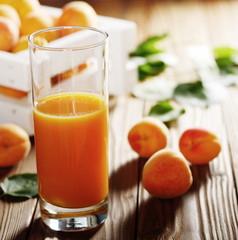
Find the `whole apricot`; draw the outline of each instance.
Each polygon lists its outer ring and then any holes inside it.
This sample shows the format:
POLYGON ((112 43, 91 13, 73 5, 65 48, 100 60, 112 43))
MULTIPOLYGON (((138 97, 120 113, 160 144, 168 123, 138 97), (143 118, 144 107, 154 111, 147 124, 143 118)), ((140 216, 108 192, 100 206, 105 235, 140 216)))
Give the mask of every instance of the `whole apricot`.
POLYGON ((219 140, 217 136, 213 133, 205 129, 193 128, 186 130, 181 136, 179 142, 179 147, 181 152, 186 159, 193 164, 205 164, 217 157, 221 150, 221 145, 219 140))
POLYGON ((13 3, 17 1, 13 0, 0 0, 0 4, 5 4, 13 6, 16 5, 13 3))
POLYGON ((97 24, 98 20, 97 19, 97 14, 92 6, 87 3, 88 2, 80 1, 72 1, 63 6, 62 10, 63 10, 61 15, 58 20, 57 25, 58 26, 85 26, 85 27, 98 25, 97 24))
POLYGON ((21 36, 15 46, 13 47, 12 52, 15 53, 20 52, 18 51, 26 50, 28 47, 28 35, 24 35, 26 36, 21 36))
MULTIPOLYGON (((24 35, 19 38, 19 40, 15 46, 13 47, 12 52, 15 53, 28 49, 28 35, 24 35)), ((40 36, 36 36, 34 39, 34 44, 36 44, 42 46, 47 44, 48 42, 45 38, 40 36)))
POLYGON ((157 119, 152 117, 145 117, 132 127, 128 134, 128 140, 131 147, 134 151, 138 153, 141 157, 148 158, 152 156, 157 151, 166 147, 169 133, 168 129, 164 123, 157 119))
POLYGON ((0 167, 6 167, 11 166, 17 163, 21 160, 28 155, 31 147, 31 143, 29 137, 29 136, 25 130, 19 126, 15 124, 9 124, 11 123, 7 124, 1 124, 0 127, 0 167))
POLYGON ((182 154, 171 149, 162 149, 151 156, 144 166, 142 173, 142 184, 145 189, 153 196, 160 198, 172 198, 177 197, 183 194, 188 191, 193 181, 192 174, 188 165, 185 159, 182 154))
POLYGON ((46 28, 53 27, 54 23, 52 18, 50 15, 43 11, 34 11, 30 13, 23 19, 21 29, 21 35, 28 35, 36 31, 46 28))
POLYGON ((22 20, 30 13, 34 11, 36 11, 40 10, 40 4, 38 0, 13 0, 12 3, 12 4, 17 11, 19 15, 22 20))
POLYGON ((14 21, 17 25, 19 28, 21 25, 21 20, 16 10, 10 5, 4 4, 0 4, 0 16, 8 18, 14 21))
POLYGON ((13 47, 18 41, 19 37, 19 29, 15 22, 10 19, 3 17, 0 16, 0 50, 6 51, 10 51, 13 47))

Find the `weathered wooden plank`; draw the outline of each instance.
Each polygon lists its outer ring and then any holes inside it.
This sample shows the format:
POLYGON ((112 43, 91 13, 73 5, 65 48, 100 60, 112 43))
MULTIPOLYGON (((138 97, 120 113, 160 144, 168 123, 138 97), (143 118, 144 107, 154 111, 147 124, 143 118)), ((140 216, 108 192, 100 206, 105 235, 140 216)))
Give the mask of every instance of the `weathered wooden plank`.
MULTIPOLYGON (((186 107, 187 113, 179 119, 176 128, 170 127, 170 135, 173 139, 169 146, 178 151, 178 141, 181 134, 185 129, 192 127, 201 127, 209 129, 218 135, 222 142, 222 151, 218 158, 206 165, 200 166, 191 165, 194 182, 190 190, 184 195, 178 198, 169 200, 162 200, 152 197, 140 186, 140 196, 139 200, 140 204, 138 219, 138 239, 149 239, 158 237, 158 239, 168 239, 169 237, 175 239, 188 239, 235 239, 237 236, 237 199, 233 197, 236 195, 236 187, 233 180, 233 168, 229 154, 230 149, 229 146, 220 106, 212 106, 208 109, 202 109, 190 107, 186 107)), ((141 162, 141 170, 142 170, 144 162, 141 162)))
MULTIPOLYGON (((26 239, 27 234, 32 221, 32 217, 34 213, 37 202, 37 198, 27 200, 23 199, 19 200, 11 197, 5 197, 0 200, 0 239, 26 239)), ((33 148, 29 156, 25 159, 20 162, 12 168, 1 169, 0 175, 1 181, 6 177, 13 176, 11 175, 30 172, 31 173, 36 173, 35 154, 33 148)))
MULTIPOLYGON (((119 97, 115 108, 110 111, 110 193, 109 200, 110 204, 109 217, 101 228, 94 232, 70 234, 59 233, 51 231, 43 225, 39 217, 39 207, 36 199, 24 201, 25 202, 0 201, 0 239, 62 239, 199 239, 237 239, 238 218, 237 201, 238 171, 238 149, 237 145, 238 133, 237 121, 238 117, 238 109, 237 88, 231 88, 229 92, 229 97, 222 105, 215 105, 208 109, 203 109, 186 106, 187 113, 177 121, 170 124, 170 137, 169 146, 178 149, 178 138, 187 127, 200 126, 207 127, 215 132, 222 141, 222 152, 213 162, 203 166, 191 166, 194 182, 189 192, 179 198, 168 200, 162 200, 151 197, 137 181, 140 176, 145 160, 140 158, 131 150, 127 141, 127 134, 131 126, 144 115, 146 115, 152 103, 148 101, 145 106, 143 101, 125 96, 119 97)), ((171 71, 165 74, 166 79, 176 81, 176 82, 194 80, 193 65, 186 55, 186 46, 190 44, 207 44, 214 46, 221 44, 231 44, 236 46, 238 41, 238 1, 194 1, 190 0, 172 1, 141 0, 137 1, 90 1, 100 15, 124 18, 136 22, 138 26, 138 43, 149 36, 166 32, 170 35, 161 45, 167 49, 165 50, 179 55, 179 64, 171 71)), ((35 170, 34 161, 34 151, 29 157, 11 169, 0 169, 0 181, 6 176, 17 173, 35 170)), ((67 1, 49 1, 47 5, 56 6, 62 6, 67 1)), ((48 2, 41 0, 42 4, 48 2)))
MULTIPOLYGON (((234 88, 231 88, 229 92, 229 96, 223 105, 223 109, 224 121, 226 125, 229 145, 229 153, 231 158, 231 162, 233 169, 233 174, 236 185, 236 190, 238 187, 238 160, 237 162, 238 156, 238 144, 237 146, 238 132, 237 122, 238 116, 238 92, 237 88, 233 87, 234 88)), ((238 218, 238 214, 237 213, 236 218, 237 219, 238 218)), ((238 193, 236 191, 236 197, 238 193)))
MULTIPOLYGON (((194 182, 188 193, 181 197, 169 200, 161 200, 151 197, 140 184, 138 223, 138 239, 235 239, 238 237, 237 232, 237 192, 233 177, 233 172, 237 172, 237 168, 234 169, 234 161, 229 154, 232 152, 230 144, 228 140, 228 135, 233 141, 234 146, 236 143, 237 127, 234 125, 238 118, 235 115, 233 118, 229 102, 226 106, 226 112, 230 111, 229 117, 224 117, 230 124, 230 130, 226 131, 229 127, 224 124, 223 108, 222 105, 213 106, 208 109, 203 109, 186 106, 187 113, 170 126, 170 130, 171 140, 169 146, 178 149, 178 142, 180 134, 187 128, 196 126, 208 128, 217 134, 222 141, 222 152, 217 159, 207 165, 201 166, 191 166, 194 182), (231 118, 235 122, 231 122, 231 118)), ((193 2, 181 2, 165 4, 167 8, 163 18, 158 16, 157 21, 146 22, 146 26, 158 27, 156 32, 160 31, 159 26, 163 26, 164 21, 168 23, 168 32, 171 32, 173 44, 170 46, 178 55, 181 64, 175 69, 175 76, 179 77, 178 81, 190 80, 185 78, 191 64, 183 64, 190 61, 186 57, 186 46, 190 44, 208 44, 212 46, 224 43, 229 44, 233 44, 237 39, 237 34, 232 27, 232 21, 235 17, 229 14, 232 10, 232 2, 193 2)), ((157 14, 159 15, 159 8, 164 5, 158 4, 152 9, 158 8, 157 14)), ((141 171, 145 162, 141 162, 141 171)), ((237 152, 234 148, 234 155, 237 152)), ((235 99, 230 100, 235 102, 235 99)))
POLYGON ((110 114, 110 188, 109 203, 110 205, 109 216, 105 224, 106 239, 134 239, 135 231, 137 203, 137 191, 138 169, 137 155, 131 150, 127 140, 127 135, 131 126, 141 118, 143 111, 143 101, 137 99, 125 97, 119 97, 116 107, 110 114))

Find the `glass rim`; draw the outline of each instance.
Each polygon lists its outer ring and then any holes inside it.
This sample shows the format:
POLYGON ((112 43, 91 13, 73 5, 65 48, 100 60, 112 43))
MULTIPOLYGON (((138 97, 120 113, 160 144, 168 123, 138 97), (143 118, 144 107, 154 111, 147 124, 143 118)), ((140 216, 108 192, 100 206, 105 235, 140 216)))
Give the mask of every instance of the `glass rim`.
POLYGON ((98 28, 93 27, 75 26, 59 26, 57 27, 45 28, 34 32, 29 35, 28 38, 28 43, 29 47, 31 47, 43 50, 50 51, 72 51, 88 49, 93 48, 104 45, 107 40, 109 35, 108 34, 107 32, 102 30, 98 28), (96 32, 101 34, 104 36, 102 40, 92 44, 82 46, 74 47, 58 47, 44 46, 33 43, 33 40, 35 36, 41 33, 46 32, 61 30, 62 29, 71 29, 84 30, 88 30, 96 32))

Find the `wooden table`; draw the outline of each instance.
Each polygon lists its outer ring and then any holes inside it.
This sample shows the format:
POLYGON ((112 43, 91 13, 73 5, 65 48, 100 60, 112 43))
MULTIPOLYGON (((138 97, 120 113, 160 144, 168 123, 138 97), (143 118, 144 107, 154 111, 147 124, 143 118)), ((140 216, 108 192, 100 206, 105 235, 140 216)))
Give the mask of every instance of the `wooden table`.
MULTIPOLYGON (((78 233, 57 233, 46 228, 40 220, 38 200, 37 198, 16 202, 7 198, 0 200, 0 240, 16 239, 106 239, 110 240, 117 239, 121 240, 144 239, 222 239, 227 240, 238 239, 238 212, 237 207, 238 173, 238 87, 230 87, 228 96, 224 102, 205 108, 194 107, 185 104, 186 113, 175 122, 170 123, 170 140, 168 146, 178 150, 178 138, 186 128, 197 126, 205 127, 215 132, 222 142, 222 150, 219 156, 207 165, 197 166, 191 166, 194 181, 192 186, 188 192, 182 196, 171 200, 161 200, 150 196, 143 188, 141 184, 141 173, 145 160, 138 157, 136 153, 132 151, 127 141, 127 135, 130 128, 133 124, 148 114, 148 110, 153 103, 126 95, 118 96, 113 107, 110 111, 110 195, 109 199, 110 205, 109 215, 104 225, 92 232, 78 233)), ((185 49, 188 44, 208 44, 212 46, 224 44, 238 46, 238 1, 173 1, 139 0, 123 1, 95 0, 90 2, 99 14, 131 20, 138 24, 138 43, 149 36, 167 32, 170 36, 163 44, 168 51, 177 54, 180 60, 178 66, 173 69, 173 74, 165 75, 178 81, 184 81, 190 79, 193 66, 186 56, 185 49)), ((35 172, 35 154, 34 147, 28 157, 12 168, 0 169, 0 181, 5 177, 16 173, 35 172)), ((67 1, 45 1, 40 2, 53 6, 62 6, 67 1)))

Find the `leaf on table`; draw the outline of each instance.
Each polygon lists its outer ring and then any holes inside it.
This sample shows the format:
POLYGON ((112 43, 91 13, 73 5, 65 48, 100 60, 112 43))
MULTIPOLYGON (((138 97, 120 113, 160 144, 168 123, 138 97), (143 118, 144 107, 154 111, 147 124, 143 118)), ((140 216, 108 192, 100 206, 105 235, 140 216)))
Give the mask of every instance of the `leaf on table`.
POLYGON ((157 75, 165 70, 166 66, 166 65, 163 61, 159 60, 158 60, 154 62, 146 62, 145 64, 141 65, 138 67, 139 75, 139 80, 143 80, 149 77, 157 75))
POLYGON ((130 54, 131 58, 133 56, 139 56, 144 57, 149 55, 159 53, 164 51, 160 48, 159 43, 162 40, 167 37, 167 34, 160 34, 162 35, 154 36, 149 38, 145 41, 143 42, 139 45, 137 47, 135 50, 136 51, 131 52, 130 54))
POLYGON ((221 47, 217 47, 213 49, 213 54, 214 52, 215 59, 220 58, 232 58, 233 56, 238 54, 238 50, 229 46, 219 46, 221 47))
POLYGON ((234 48, 227 46, 220 46, 222 47, 217 47, 213 49, 213 52, 216 63, 222 75, 223 74, 238 74, 238 50, 234 48))
POLYGON ((23 174, 18 174, 4 179, 0 186, 3 193, 0 196, 1 197, 7 195, 13 196, 16 197, 21 197, 32 198, 38 195, 38 191, 37 174, 31 173, 27 173, 23 174))
POLYGON ((171 66, 175 64, 175 59, 173 56, 169 56, 168 54, 163 53, 164 51, 159 45, 160 41, 168 36, 166 35, 168 34, 162 34, 157 36, 151 37, 146 40, 139 45, 138 46, 134 51, 130 53, 130 60, 134 62, 137 66, 138 68, 138 74, 139 80, 144 80, 151 77, 158 75, 163 72, 166 68, 167 66, 171 66))
POLYGON ((159 119, 159 120, 163 122, 167 122, 175 120, 181 116, 181 115, 185 113, 185 109, 179 109, 175 108, 171 105, 169 101, 162 101, 152 106, 149 112, 149 116, 155 117, 159 119))
POLYGON ((189 56, 194 63, 198 74, 199 80, 200 78, 203 82, 210 81, 214 81, 226 86, 236 85, 238 82, 238 66, 237 64, 238 60, 238 56, 235 49, 228 47, 220 47, 212 49, 212 48, 206 45, 202 45, 200 46, 191 46, 187 47, 187 52, 189 56), (231 60, 231 56, 233 56, 232 58, 231 60))
POLYGON ((154 77, 152 76, 158 75, 164 71, 168 66, 175 66, 177 63, 177 58, 175 55, 164 53, 160 53, 156 54, 150 55, 146 57, 132 57, 131 56, 130 61, 137 66, 138 70, 139 80, 144 80, 147 78, 154 77))
POLYGON ((132 91, 132 94, 136 97, 144 99, 149 100, 161 101, 171 99, 173 95, 173 92, 175 84, 165 79, 159 78, 154 77, 136 85, 132 91))
POLYGON ((220 84, 215 82, 208 82, 204 83, 201 81, 195 81, 197 82, 192 82, 180 84, 175 87, 174 92, 174 99, 179 102, 182 103, 187 103, 195 106, 206 107, 214 103, 218 103, 224 100, 226 96, 226 88, 220 84))

